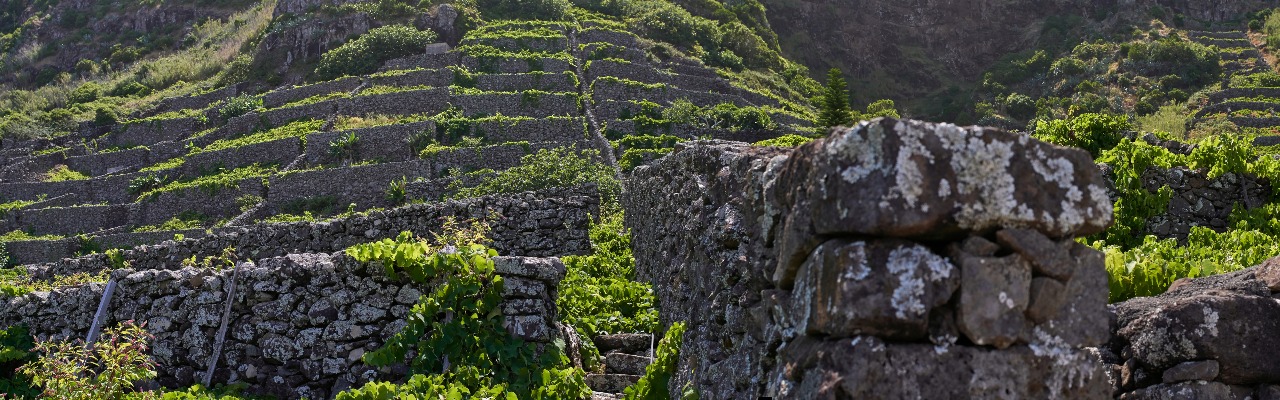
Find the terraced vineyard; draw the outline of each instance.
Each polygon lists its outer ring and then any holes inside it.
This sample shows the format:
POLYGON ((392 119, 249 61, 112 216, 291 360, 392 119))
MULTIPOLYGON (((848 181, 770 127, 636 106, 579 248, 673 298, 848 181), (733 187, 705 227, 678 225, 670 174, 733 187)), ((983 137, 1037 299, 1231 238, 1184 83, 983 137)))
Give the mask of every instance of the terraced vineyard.
MULTIPOLYGON (((495 260, 496 276, 505 277, 504 308, 493 311, 516 337, 541 349, 570 336, 575 343, 559 352, 572 356, 584 382, 606 399, 637 382, 654 355, 652 293, 623 270, 592 273, 585 265, 606 262, 595 248, 609 245, 594 230, 620 229, 617 174, 659 157, 683 140, 712 138, 753 141, 812 131, 806 98, 749 88, 741 81, 683 55, 656 60, 651 42, 604 18, 579 21, 494 21, 464 33, 455 47, 439 42, 377 66, 372 73, 269 89, 249 81, 164 99, 114 123, 85 122, 66 135, 30 140, 0 139, 0 254, 8 264, 4 286, 9 305, 0 315, 5 326, 24 326, 35 336, 79 336, 125 320, 146 321, 159 369, 155 382, 169 388, 229 381, 248 383, 250 394, 323 398, 370 381, 404 378, 406 370, 368 367, 363 359, 400 330, 419 297, 441 281, 407 283, 381 273, 376 259, 348 256, 363 242, 412 243, 401 231, 441 241, 472 220, 482 224, 480 241, 507 258, 495 260), (557 289, 563 279, 574 284, 560 308, 588 301, 593 309, 557 314, 557 289), (620 305, 598 296, 609 291, 620 305), (46 318, 55 308, 66 316, 46 318)), ((511 386, 526 395, 529 387, 511 386)))

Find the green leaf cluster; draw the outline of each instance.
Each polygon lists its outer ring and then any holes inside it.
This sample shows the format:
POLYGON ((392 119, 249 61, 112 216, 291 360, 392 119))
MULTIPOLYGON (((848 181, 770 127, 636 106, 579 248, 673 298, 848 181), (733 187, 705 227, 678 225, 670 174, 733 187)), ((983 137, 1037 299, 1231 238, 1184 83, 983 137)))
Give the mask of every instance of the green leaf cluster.
POLYGON ((567 371, 558 369, 568 363, 561 350, 562 345, 540 349, 513 336, 504 328, 501 308, 503 279, 495 273, 492 259, 498 252, 480 244, 469 244, 438 238, 435 243, 417 239, 408 231, 395 238, 353 246, 345 252, 362 263, 378 262, 391 277, 406 276, 419 284, 431 284, 435 289, 423 296, 406 317, 406 326, 386 341, 383 347, 364 356, 364 361, 372 366, 384 367, 408 361, 413 377, 406 385, 371 384, 338 397, 357 399, 401 398, 408 396, 487 396, 491 398, 583 398, 589 395, 581 370, 569 367, 567 371))
MULTIPOLYGON (((679 354, 686 328, 684 322, 676 322, 668 329, 656 350, 656 357, 655 362, 646 367, 645 375, 633 386, 626 388, 624 399, 629 400, 670 400, 670 380, 676 371, 679 354)), ((698 400, 698 393, 689 386, 682 390, 681 400, 698 400)))
POLYGON ((390 25, 373 29, 362 35, 338 47, 323 54, 315 70, 315 75, 322 80, 328 80, 347 75, 361 75, 373 73, 386 61, 422 52, 426 45, 431 43, 437 38, 433 31, 421 31, 409 25, 390 25))
POLYGON ((612 168, 598 161, 599 157, 599 150, 579 150, 574 146, 551 149, 544 149, 522 157, 520 165, 501 171, 473 187, 460 189, 450 197, 456 199, 478 197, 492 194, 515 193, 553 188, 573 187, 589 183, 595 183, 605 202, 615 202, 621 191, 621 185, 612 168))
POLYGON ((656 302, 651 285, 635 281, 634 258, 632 253, 630 232, 623 225, 623 212, 619 209, 607 209, 598 222, 592 224, 589 232, 593 253, 587 256, 570 256, 562 257, 568 272, 560 284, 557 304, 561 321, 577 328, 589 337, 611 333, 637 333, 652 332, 657 329, 657 319, 656 302))
POLYGON ((1115 147, 1121 140, 1123 132, 1133 130, 1133 127, 1125 116, 1097 113, 1087 113, 1064 119, 1042 120, 1037 122, 1033 135, 1035 138, 1058 145, 1080 148, 1090 152, 1091 156, 1097 158, 1102 151, 1115 147))

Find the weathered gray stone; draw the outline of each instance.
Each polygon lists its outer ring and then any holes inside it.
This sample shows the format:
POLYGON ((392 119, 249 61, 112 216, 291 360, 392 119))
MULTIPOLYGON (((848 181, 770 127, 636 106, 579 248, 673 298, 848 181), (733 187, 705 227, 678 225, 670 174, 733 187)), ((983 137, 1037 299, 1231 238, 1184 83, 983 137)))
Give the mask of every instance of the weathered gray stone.
POLYGON ((585 380, 588 386, 594 391, 609 393, 622 393, 628 387, 635 384, 642 376, 636 375, 612 374, 587 374, 585 380))
POLYGON ((1210 291, 1206 293, 1167 299, 1156 309, 1147 310, 1145 315, 1122 324, 1117 334, 1133 346, 1134 358, 1156 370, 1162 370, 1187 361, 1213 359, 1221 363, 1218 381, 1229 384, 1250 384, 1280 381, 1280 363, 1275 362, 1280 356, 1280 341, 1272 332, 1280 332, 1280 303, 1269 297, 1250 296, 1235 293, 1210 291))
POLYGON ((941 347, 923 344, 889 344, 873 337, 863 337, 824 341, 808 339, 796 341, 781 350, 780 378, 785 382, 777 394, 778 398, 813 399, 824 398, 891 399, 955 399, 978 398, 1017 399, 1099 399, 1107 397, 1111 389, 1101 365, 1084 355, 1083 351, 1061 349, 1050 351, 1034 346, 1018 346, 1003 350, 980 347, 960 346, 941 347))
POLYGON ((1066 286, 1052 278, 1039 277, 1032 279, 1030 290, 1030 301, 1026 315, 1034 322, 1038 324, 1043 322, 1055 316, 1066 300, 1066 286))
POLYGON ((817 243, 817 235, 865 235, 941 240, 962 238, 969 232, 981 232, 1004 227, 1029 227, 1056 239, 1100 232, 1112 222, 1112 204, 1105 192, 1104 180, 1086 152, 1046 144, 1027 137, 990 129, 879 118, 795 149, 781 170, 775 195, 786 214, 778 240, 779 259, 773 278, 782 288, 789 288, 799 265, 817 243))
POLYGON ((1075 260, 1070 257, 1068 250, 1073 242, 1056 243, 1037 231, 1029 229, 1005 229, 996 233, 997 240, 1001 244, 1010 248, 1031 262, 1036 274, 1051 277, 1060 281, 1067 281, 1075 270, 1075 260))
POLYGON ((1193 381, 1170 384, 1160 384, 1120 395, 1119 400, 1245 400, 1249 398, 1245 393, 1235 390, 1231 386, 1218 382, 1193 381))
POLYGON ((797 329, 806 333, 846 337, 865 334, 898 339, 919 339, 926 335, 930 310, 947 302, 959 283, 960 273, 946 260, 922 246, 903 240, 854 241, 837 239, 820 245, 801 268, 793 295, 797 329))
POLYGON ((1105 258, 1101 252, 1081 244, 1072 244, 1070 253, 1076 264, 1076 271, 1066 285, 1065 300, 1058 311, 1048 320, 1036 326, 1033 335, 1040 334, 1058 338, 1069 344, 1083 346, 1097 346, 1107 341, 1111 335, 1109 313, 1107 308, 1108 290, 1108 274, 1105 267, 1105 258))
POLYGON ((952 258, 959 267, 961 276, 959 300, 957 307, 957 323, 960 330, 974 343, 1005 348, 1024 338, 1030 325, 1024 315, 1029 303, 1031 279, 1031 268, 1028 262, 1019 255, 1012 255, 1004 257, 978 257, 959 251, 953 251, 952 258))
POLYGON ((651 334, 627 334, 619 334, 603 335, 593 338, 593 342, 597 348, 602 353, 607 353, 616 351, 636 355, 645 355, 649 354, 651 347, 656 345, 651 334))
POLYGON ((646 367, 654 361, 653 358, 614 352, 605 355, 605 371, 612 374, 640 375, 644 375, 646 367))
POLYGON ((1204 361, 1190 361, 1181 363, 1170 368, 1164 371, 1162 378, 1164 383, 1174 383, 1188 381, 1209 381, 1213 380, 1218 376, 1219 370, 1219 363, 1214 360, 1206 360, 1204 361))

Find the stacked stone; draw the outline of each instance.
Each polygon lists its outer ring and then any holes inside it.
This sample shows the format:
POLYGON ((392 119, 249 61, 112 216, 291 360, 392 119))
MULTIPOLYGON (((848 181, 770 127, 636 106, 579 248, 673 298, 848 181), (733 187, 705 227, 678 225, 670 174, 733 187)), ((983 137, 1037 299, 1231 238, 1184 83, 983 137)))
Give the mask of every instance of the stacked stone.
POLYGON ((592 400, 609 400, 621 398, 625 388, 632 386, 645 374, 646 367, 653 363, 654 337, 649 334, 612 334, 593 337, 593 343, 601 354, 603 363, 603 373, 590 373, 585 376, 586 383, 593 391, 592 400))
POLYGON ((625 201, 634 235, 638 275, 655 283, 664 322, 689 321, 674 389, 691 382, 707 400, 769 396, 784 398, 1106 398, 1112 392, 1102 364, 1083 349, 1108 340, 1107 277, 1100 252, 1074 242, 1075 237, 1099 232, 1111 223, 1111 206, 1100 174, 1087 153, 992 129, 881 119, 850 128, 789 152, 714 141, 686 145, 653 166, 636 169, 625 201), (729 379, 719 373, 736 368, 742 376, 729 379))
MULTIPOLYGON (((378 369, 365 365, 360 356, 379 347, 405 324, 404 319, 421 295, 430 292, 432 286, 417 284, 405 276, 389 277, 379 263, 362 264, 343 253, 307 253, 243 263, 230 270, 191 267, 174 270, 116 270, 111 275, 116 285, 99 326, 112 326, 121 321, 139 321, 154 337, 150 343, 158 375, 156 382, 167 387, 186 387, 200 382, 214 361, 212 380, 214 384, 247 383, 246 393, 284 398, 331 398, 336 392, 374 380, 403 380, 407 366, 378 369)), ((508 331, 519 339, 547 346, 557 337, 556 289, 566 270, 556 258, 496 257, 494 271, 506 281, 500 307, 508 331)), ((94 283, 0 300, 0 328, 24 323, 37 338, 84 339, 89 332, 107 285, 94 283)))
POLYGON ((1230 273, 1202 278, 1179 280, 1160 296, 1137 298, 1114 305, 1117 323, 1114 338, 1096 351, 1111 365, 1120 400, 1193 399, 1280 399, 1280 332, 1280 257, 1254 267, 1230 273))

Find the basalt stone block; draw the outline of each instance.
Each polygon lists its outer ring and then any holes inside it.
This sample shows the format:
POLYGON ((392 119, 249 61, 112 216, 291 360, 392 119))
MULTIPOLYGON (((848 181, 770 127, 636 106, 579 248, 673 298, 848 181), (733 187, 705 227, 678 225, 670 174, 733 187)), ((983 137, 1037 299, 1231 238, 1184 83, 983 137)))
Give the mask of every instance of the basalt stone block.
POLYGON ((807 336, 779 350, 779 388, 775 398, 792 399, 820 399, 843 398, 866 399, 1101 399, 1110 397, 1111 388, 1101 363, 1088 357, 1083 350, 1047 347, 1043 345, 1017 346, 1004 350, 967 346, 942 347, 926 344, 887 343, 877 338, 865 337, 821 341, 807 336))
POLYGON ((961 332, 976 344, 1005 348, 1025 338, 1031 325, 1024 314, 1029 304, 1032 275, 1029 263, 1019 255, 1001 257, 979 257, 957 250, 952 252, 952 258, 960 269, 960 291, 957 312, 957 323, 961 332))
POLYGON ((960 283, 960 273, 950 262, 922 246, 903 240, 856 241, 837 239, 821 244, 802 267, 792 294, 792 318, 799 332, 845 337, 863 334, 906 340, 923 338, 927 332, 930 310, 947 302, 960 283))
POLYGON ((958 240, 973 232, 986 232, 1000 228, 1020 227, 1039 231, 1051 238, 1066 238, 1102 232, 1112 221, 1112 203, 1106 194, 1103 176, 1085 151, 1052 145, 1024 136, 991 128, 969 127, 882 118, 843 130, 794 150, 779 175, 774 193, 786 215, 778 243, 778 265, 772 278, 783 288, 789 288, 802 261, 820 241, 814 238, 824 235, 859 235, 934 240, 958 240))
POLYGON ((1185 296, 1163 298, 1144 314, 1123 324, 1116 334, 1133 346, 1133 358, 1154 370, 1165 370, 1187 361, 1216 360, 1220 366, 1217 381, 1229 384, 1254 384, 1280 381, 1280 337, 1274 333, 1280 332, 1280 303, 1269 297, 1252 296, 1222 291, 1209 291, 1185 296))
POLYGON ((1078 243, 1070 243, 1069 256, 1074 261, 1075 271, 1071 279, 1066 281, 1064 297, 1057 311, 1044 315, 1047 319, 1036 326, 1033 335, 1052 337, 1072 345, 1083 346, 1097 346, 1106 342, 1111 336, 1110 314, 1107 308, 1108 294, 1108 276, 1105 266, 1105 259, 1102 252, 1078 243))

